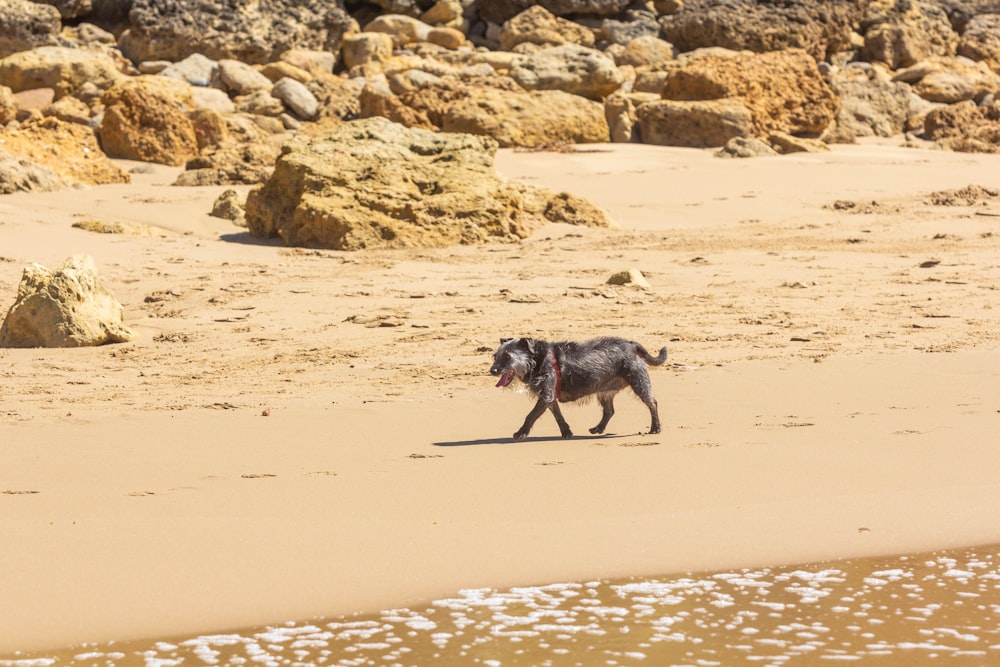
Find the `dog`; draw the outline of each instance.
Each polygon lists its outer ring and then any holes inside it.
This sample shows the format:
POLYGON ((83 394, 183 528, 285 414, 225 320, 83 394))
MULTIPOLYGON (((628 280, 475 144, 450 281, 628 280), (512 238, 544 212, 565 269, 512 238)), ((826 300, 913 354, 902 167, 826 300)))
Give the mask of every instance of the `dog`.
POLYGON ((529 338, 504 338, 495 353, 490 373, 499 377, 496 387, 507 387, 516 377, 537 397, 537 402, 513 437, 518 440, 526 437, 535 422, 546 409, 552 410, 563 438, 572 438, 572 432, 562 415, 558 403, 577 400, 595 394, 603 410, 600 422, 589 431, 593 434, 602 434, 614 413, 613 400, 616 393, 629 386, 649 409, 651 417, 650 435, 659 433, 661 428, 657 402, 653 395, 647 365, 659 366, 666 361, 668 352, 664 346, 655 358, 636 342, 613 337, 602 337, 583 342, 550 342, 529 338))

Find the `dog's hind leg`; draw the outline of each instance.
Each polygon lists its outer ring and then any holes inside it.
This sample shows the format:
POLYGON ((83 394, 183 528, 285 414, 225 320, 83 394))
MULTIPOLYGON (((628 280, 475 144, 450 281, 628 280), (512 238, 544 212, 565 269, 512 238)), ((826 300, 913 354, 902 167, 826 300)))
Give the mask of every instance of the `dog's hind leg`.
POLYGON ((650 411, 651 421, 650 434, 656 434, 660 432, 661 426, 658 411, 658 404, 652 392, 651 383, 644 367, 641 371, 632 374, 626 378, 636 395, 640 398, 650 411))
POLYGON ((599 423, 594 427, 588 430, 593 434, 599 434, 603 433, 609 421, 614 414, 614 407, 613 405, 614 393, 602 393, 598 395, 598 399, 602 408, 602 417, 599 423))

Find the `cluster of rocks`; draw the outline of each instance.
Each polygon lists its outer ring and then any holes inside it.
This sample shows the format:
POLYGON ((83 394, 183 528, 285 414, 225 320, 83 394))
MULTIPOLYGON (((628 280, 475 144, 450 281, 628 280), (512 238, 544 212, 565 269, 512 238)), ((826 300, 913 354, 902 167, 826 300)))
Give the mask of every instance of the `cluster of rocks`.
POLYGON ((486 136, 500 146, 541 147, 608 141, 723 148, 722 155, 752 155, 823 149, 828 143, 911 132, 956 150, 997 152, 1000 142, 1000 0, 654 0, 647 2, 623 0, 379 0, 335 3, 328 0, 230 0, 222 4, 190 0, 7 0, 0 16, 0 124, 6 125, 0 150, 0 192, 128 180, 107 156, 186 167, 177 184, 264 184, 291 135, 300 149, 354 120, 378 116, 411 129, 486 136))

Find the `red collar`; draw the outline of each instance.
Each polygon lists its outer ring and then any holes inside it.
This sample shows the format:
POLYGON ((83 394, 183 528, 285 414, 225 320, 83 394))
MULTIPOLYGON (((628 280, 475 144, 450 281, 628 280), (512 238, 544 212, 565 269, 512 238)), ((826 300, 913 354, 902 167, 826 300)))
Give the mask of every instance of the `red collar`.
POLYGON ((557 361, 553 352, 549 350, 548 358, 553 368, 556 377, 555 396, 557 401, 561 401, 561 372, 557 361))

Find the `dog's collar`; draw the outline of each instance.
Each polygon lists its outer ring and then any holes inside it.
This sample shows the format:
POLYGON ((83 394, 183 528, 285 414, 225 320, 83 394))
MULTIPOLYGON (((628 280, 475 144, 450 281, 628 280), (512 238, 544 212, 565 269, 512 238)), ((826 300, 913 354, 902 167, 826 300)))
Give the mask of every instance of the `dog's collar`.
POLYGON ((561 401, 561 372, 556 358, 553 352, 549 349, 548 359, 552 366, 555 373, 556 382, 555 387, 555 397, 557 401, 561 401))

